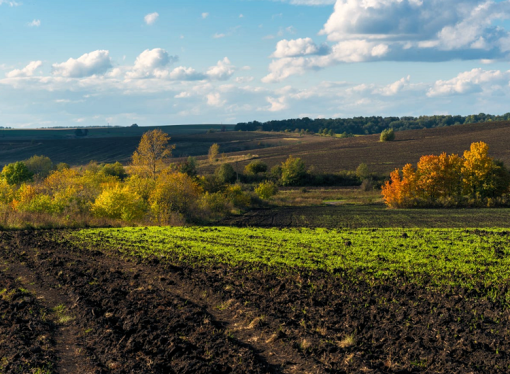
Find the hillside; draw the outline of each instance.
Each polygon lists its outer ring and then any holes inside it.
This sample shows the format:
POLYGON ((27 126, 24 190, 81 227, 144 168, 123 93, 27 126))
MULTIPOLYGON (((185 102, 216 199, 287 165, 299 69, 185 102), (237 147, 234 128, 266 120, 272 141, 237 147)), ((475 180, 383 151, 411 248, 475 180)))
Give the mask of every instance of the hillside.
MULTIPOLYGON (((25 139, 6 139, 0 138, 0 166, 13 162, 27 159, 34 155, 44 155, 50 157, 54 163, 65 162, 71 165, 83 165, 92 160, 99 162, 117 162, 128 163, 140 140, 142 133, 148 129, 143 127, 143 132, 135 136, 94 137, 58 139, 50 139, 42 138, 29 140, 25 139)), ((206 154, 213 143, 219 143, 221 152, 244 152, 262 147, 273 147, 302 141, 295 135, 276 133, 235 132, 231 131, 223 132, 205 133, 202 129, 202 133, 177 134, 171 133, 171 144, 175 144, 176 148, 173 153, 176 157, 198 156, 206 154)), ((306 137, 311 141, 316 141, 316 137, 306 137)))
MULTIPOLYGON (((396 133, 396 141, 383 143, 379 142, 379 135, 370 135, 344 139, 327 137, 315 137, 316 141, 303 144, 297 144, 258 150, 256 152, 259 158, 271 166, 281 163, 290 155, 302 158, 308 166, 312 166, 315 172, 333 173, 342 170, 354 170, 362 162, 368 164, 372 172, 388 173, 396 168, 400 168, 407 163, 416 163, 422 155, 439 154, 443 152, 460 154, 469 147, 472 142, 484 141, 489 144, 491 156, 502 160, 510 166, 510 121, 460 125, 441 128, 403 131, 396 133)), ((205 166, 203 170, 208 171, 212 170, 214 166, 205 166)), ((246 165, 249 161, 239 162, 239 167, 246 165)))

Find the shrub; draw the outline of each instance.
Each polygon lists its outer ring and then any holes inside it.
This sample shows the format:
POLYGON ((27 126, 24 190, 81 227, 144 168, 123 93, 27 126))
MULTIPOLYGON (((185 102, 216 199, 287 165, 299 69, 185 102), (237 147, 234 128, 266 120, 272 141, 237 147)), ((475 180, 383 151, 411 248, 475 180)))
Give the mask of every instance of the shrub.
POLYGON ((128 175, 124 167, 120 162, 117 162, 113 164, 106 164, 101 167, 100 172, 108 176, 114 176, 122 180, 126 179, 128 175))
POLYGON ((240 208, 246 208, 250 206, 251 201, 251 197, 247 193, 243 192, 241 185, 234 185, 228 187, 225 192, 226 197, 235 207, 240 208))
POLYGON ((237 175, 232 165, 228 164, 223 164, 217 168, 215 172, 216 177, 221 183, 225 183, 230 184, 235 182, 237 178, 237 175))
POLYGON ((268 165, 263 162, 259 160, 256 160, 249 163, 249 164, 245 166, 245 172, 248 174, 256 175, 259 173, 265 173, 268 169, 268 165))
POLYGON ((220 148, 218 144, 216 143, 210 147, 208 154, 208 158, 210 162, 213 162, 217 160, 219 153, 220 148))
POLYGON ((278 193, 278 188, 275 183, 271 182, 272 181, 268 181, 266 182, 260 183, 258 187, 255 189, 255 193, 262 199, 268 199, 278 193))
POLYGON ((49 175, 53 168, 53 164, 50 158, 43 156, 39 156, 35 155, 29 159, 24 161, 25 165, 26 165, 28 170, 33 173, 35 177, 41 178, 45 178, 49 175))
POLYGON ((370 172, 367 164, 363 163, 362 163, 357 167, 356 171, 356 175, 360 181, 362 181, 370 177, 370 172))
POLYGON ((389 129, 387 129, 383 130, 380 136, 380 141, 383 142, 390 141, 394 141, 395 139, 395 134, 393 129, 391 128, 389 129))
POLYGON ((145 207, 142 198, 136 193, 130 190, 128 187, 117 184, 117 185, 107 188, 100 194, 92 205, 91 210, 94 215, 101 218, 121 219, 125 221, 134 221, 142 218, 145 213, 145 207))
POLYGON ((210 193, 206 192, 202 197, 200 203, 201 201, 201 208, 205 211, 209 211, 214 215, 218 215, 222 216, 227 214, 231 211, 231 206, 228 200, 224 194, 219 192, 214 193, 210 193))
POLYGON ((281 170, 282 170, 281 181, 282 185, 286 186, 299 185, 306 176, 306 167, 304 163, 300 158, 295 158, 290 155, 286 161, 282 163, 281 170))
POLYGON ((180 213, 186 216, 193 216, 193 208, 202 191, 201 187, 191 177, 186 174, 177 172, 173 172, 166 170, 159 175, 154 189, 149 198, 150 207, 153 214, 159 222, 164 223, 168 222, 172 212, 180 213))
POLYGON ((25 163, 21 162, 15 162, 17 163, 12 163, 5 166, 2 171, 2 177, 6 180, 8 184, 13 185, 18 185, 28 181, 32 181, 33 177, 33 173, 29 171, 25 163))

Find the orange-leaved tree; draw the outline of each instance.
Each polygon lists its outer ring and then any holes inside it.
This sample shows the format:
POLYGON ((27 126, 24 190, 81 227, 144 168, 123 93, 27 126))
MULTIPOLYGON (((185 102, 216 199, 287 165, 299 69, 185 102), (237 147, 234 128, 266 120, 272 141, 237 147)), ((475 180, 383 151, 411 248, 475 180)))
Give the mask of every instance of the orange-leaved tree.
POLYGON ((493 160, 488 154, 489 146, 482 142, 472 144, 470 150, 465 152, 462 158, 455 154, 449 155, 443 153, 438 156, 433 155, 422 156, 415 171, 410 164, 406 165, 401 174, 398 169, 391 173, 390 180, 383 186, 382 194, 387 205, 392 208, 410 207, 418 205, 423 206, 457 204, 463 200, 469 204, 483 202, 487 199, 501 196, 509 191, 510 181, 510 175, 502 162, 493 160))
POLYGON ((168 145, 169 140, 171 139, 169 135, 158 129, 144 133, 138 147, 132 157, 133 165, 135 168, 135 172, 151 178, 155 180, 159 171, 165 166, 167 159, 172 156, 172 151, 175 147, 175 145, 168 145))

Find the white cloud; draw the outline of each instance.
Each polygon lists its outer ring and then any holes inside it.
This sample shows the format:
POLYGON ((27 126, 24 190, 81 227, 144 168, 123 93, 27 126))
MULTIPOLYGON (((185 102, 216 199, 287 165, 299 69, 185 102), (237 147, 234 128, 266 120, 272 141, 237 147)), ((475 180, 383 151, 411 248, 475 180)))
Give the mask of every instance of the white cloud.
POLYGON ((205 19, 209 17, 209 13, 207 12, 203 12, 201 16, 202 16, 202 19, 205 19))
POLYGON ((27 25, 30 27, 39 27, 41 25, 41 21, 39 20, 34 19, 34 20, 27 25))
POLYGON ((6 4, 7 5, 11 7, 19 6, 23 4, 22 3, 14 1, 8 0, 0 0, 0 5, 6 4))
POLYGON ((236 67, 232 65, 229 59, 226 57, 222 60, 218 61, 217 65, 213 66, 208 69, 206 74, 210 79, 219 80, 227 80, 233 75, 236 70, 236 67))
POLYGON ((276 51, 270 56, 276 58, 292 57, 309 55, 318 54, 326 54, 330 51, 327 46, 317 46, 311 38, 301 38, 293 40, 282 40, 277 43, 276 51))
POLYGON ((144 19, 145 23, 148 25, 153 25, 157 20, 159 16, 160 15, 156 12, 148 14, 144 17, 144 19))
POLYGON ((284 110, 288 108, 288 104, 286 103, 286 99, 285 97, 275 98, 271 97, 267 97, 266 100, 270 103, 270 107, 267 110, 270 112, 276 112, 284 110))
POLYGON ((105 50, 98 50, 93 52, 87 53, 76 59, 71 58, 65 62, 53 64, 53 74, 57 76, 76 78, 86 77, 93 75, 106 73, 112 66, 111 60, 109 55, 109 51, 105 50))
POLYGON ((310 37, 293 40, 280 40, 272 57, 276 59, 269 65, 269 74, 264 78, 264 82, 272 82, 279 81, 295 74, 302 74, 309 70, 316 70, 342 63, 352 63, 368 61, 419 61, 434 62, 454 60, 505 60, 510 49, 510 33, 496 23, 510 18, 510 0, 497 1, 490 0, 337 0, 333 12, 319 34, 327 36, 328 41, 334 44, 329 48, 324 45, 322 53, 317 53, 318 47, 310 37))
POLYGON ((216 39, 224 38, 227 35, 222 33, 221 33, 217 33, 212 36, 212 37, 216 39))
POLYGON ((176 68, 170 73, 169 77, 174 80, 187 81, 199 80, 203 80, 207 78, 205 75, 199 72, 192 68, 188 68, 180 66, 176 68))
POLYGON ((207 103, 209 106, 220 107, 224 105, 225 105, 226 101, 222 99, 221 94, 217 92, 215 93, 211 93, 206 96, 207 100, 207 103))
POLYGON ((157 48, 150 50, 148 49, 143 52, 136 58, 135 63, 131 71, 126 74, 126 77, 131 78, 139 78, 162 77, 168 75, 168 70, 165 68, 171 63, 178 61, 178 56, 169 56, 168 52, 161 48, 157 48))
POLYGON ((16 69, 7 73, 6 76, 9 78, 28 77, 33 76, 35 72, 38 68, 42 66, 42 61, 31 61, 25 68, 21 69, 16 69))
POLYGON ((468 94, 492 90, 495 88, 499 89, 504 86, 508 86, 510 81, 510 71, 504 72, 497 70, 484 70, 480 68, 477 68, 470 71, 461 73, 456 77, 447 81, 439 80, 428 90, 427 95, 429 97, 462 94, 468 94))
POLYGON ((244 18, 244 16, 245 15, 241 14, 240 13, 239 18, 244 18))

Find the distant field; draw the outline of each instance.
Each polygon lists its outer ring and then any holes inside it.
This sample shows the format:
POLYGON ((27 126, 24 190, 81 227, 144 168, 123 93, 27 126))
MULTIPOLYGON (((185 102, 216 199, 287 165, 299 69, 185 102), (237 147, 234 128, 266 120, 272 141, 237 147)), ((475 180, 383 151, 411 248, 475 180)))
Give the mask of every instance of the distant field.
MULTIPOLYGON (((174 126, 132 127, 121 127, 89 128, 87 138, 107 138, 130 137, 142 136, 145 132, 156 129, 159 129, 171 135, 186 134, 203 133, 211 129, 218 131, 224 126, 227 131, 232 131, 235 126, 233 125, 176 125, 174 126)), ((46 139, 72 139, 76 138, 74 127, 69 129, 0 129, 0 140, 9 139, 37 140, 46 139)))
POLYGON ((409 209, 389 210, 383 204, 378 205, 355 205, 321 206, 283 207, 268 209, 254 210, 241 216, 227 218, 221 223, 227 226, 254 227, 319 227, 335 229, 350 228, 439 228, 491 227, 510 228, 510 209, 409 209))
MULTIPOLYGON (((502 160, 510 166, 510 122, 476 124, 462 125, 431 129, 402 131, 396 133, 396 141, 379 143, 379 135, 373 135, 342 139, 326 137, 316 142, 304 144, 288 145, 284 147, 272 148, 256 151, 260 158, 271 166, 282 163, 290 155, 302 158, 308 166, 312 166, 315 172, 333 173, 342 170, 354 170, 362 161, 370 166, 371 171, 388 174, 396 168, 400 168, 407 163, 416 163, 422 155, 439 154, 443 152, 460 154, 469 147, 472 142, 484 141, 489 144, 491 156, 502 160)), ((243 167, 247 162, 238 164, 243 167)))
MULTIPOLYGON (((34 155, 44 155, 50 157, 54 163, 65 162, 72 165, 83 165, 92 160, 99 162, 116 162, 129 163, 132 155, 139 143, 142 133, 136 136, 56 139, 20 140, 13 139, 9 140, 0 139, 0 165, 26 159, 34 155)), ((207 133, 203 130, 202 133, 188 134, 171 134, 170 144, 175 144, 176 148, 173 153, 175 157, 199 156, 206 154, 213 143, 219 143, 221 152, 249 152, 262 147, 276 147, 281 145, 302 142, 302 140, 278 133, 221 132, 207 133)), ((307 138, 315 141, 316 137, 307 138)))

